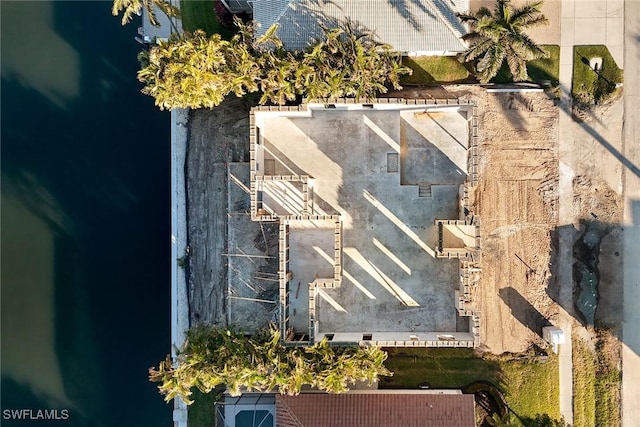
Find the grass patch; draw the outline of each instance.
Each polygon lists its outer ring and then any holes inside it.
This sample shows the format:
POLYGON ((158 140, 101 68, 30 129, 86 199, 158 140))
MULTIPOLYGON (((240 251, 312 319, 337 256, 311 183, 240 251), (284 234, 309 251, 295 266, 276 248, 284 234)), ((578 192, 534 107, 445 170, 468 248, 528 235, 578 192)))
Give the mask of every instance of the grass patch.
POLYGON ((619 358, 619 344, 614 343, 615 339, 605 332, 598 332, 598 338, 594 352, 581 338, 574 336, 572 341, 573 349, 574 413, 574 425, 587 427, 620 425, 621 420, 620 411, 620 399, 621 373, 616 365, 619 358))
POLYGON ((623 72, 617 65, 605 45, 584 45, 584 46, 574 46, 574 60, 572 86, 572 93, 574 100, 583 103, 590 104, 602 102, 607 100, 617 92, 615 85, 623 81, 623 72), (603 60, 601 71, 597 73, 589 67, 589 59, 600 56, 603 60))
POLYGON ((456 57, 446 56, 421 56, 417 57, 403 57, 403 65, 413 70, 413 75, 402 75, 399 83, 404 84, 424 85, 460 82, 469 78, 469 72, 462 63, 457 60, 456 57))
POLYGON ((461 388, 473 382, 483 380, 491 382, 501 389, 510 408, 524 420, 533 420, 539 414, 546 414, 553 419, 559 419, 559 388, 558 360, 556 356, 549 356, 545 363, 532 359, 524 358, 520 359, 509 356, 491 356, 477 357, 471 350, 465 349, 388 349, 389 357, 384 365, 394 373, 393 377, 381 379, 380 388, 416 388, 421 382, 428 382, 431 388, 461 388))
POLYGON ((188 423, 190 427, 211 427, 215 425, 215 403, 220 394, 215 392, 215 390, 210 393, 205 394, 195 389, 191 397, 194 403, 188 406, 188 423))
POLYGON ((224 27, 219 23, 214 10, 214 0, 181 0, 180 3, 182 23, 183 29, 192 32, 198 29, 204 30, 208 35, 219 34, 225 39, 230 39, 234 32, 224 27))
POLYGON ((553 86, 559 85, 559 73, 560 51, 560 47, 557 45, 545 45, 541 47, 549 53, 549 58, 543 58, 530 61, 527 64, 527 71, 531 79, 535 82, 541 82, 546 80, 550 81, 553 86))
MULTIPOLYGON (((546 81, 550 81, 552 86, 557 86, 559 83, 560 46, 556 45, 541 45, 540 47, 549 53, 549 57, 533 60, 527 62, 527 72, 531 81, 538 83, 546 81)), ((495 77, 490 81, 493 83, 513 83, 513 77, 505 62, 495 77)))
POLYGON ((534 419, 537 414, 545 414, 554 419, 560 419, 559 404, 559 370, 557 357, 551 356, 546 363, 516 360, 507 360, 500 363, 502 369, 505 393, 505 397, 511 409, 521 417, 530 419, 534 419))

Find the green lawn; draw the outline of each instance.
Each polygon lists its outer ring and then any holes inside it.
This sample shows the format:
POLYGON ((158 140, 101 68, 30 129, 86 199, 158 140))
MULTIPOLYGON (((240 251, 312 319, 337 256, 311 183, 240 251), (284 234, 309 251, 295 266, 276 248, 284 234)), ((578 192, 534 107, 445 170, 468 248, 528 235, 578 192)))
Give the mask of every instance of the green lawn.
POLYGON ((214 391, 207 394, 204 394, 195 389, 191 399, 195 402, 188 407, 188 422, 190 427, 210 427, 214 426, 215 418, 215 401, 219 398, 220 394, 214 391))
POLYGON ((447 83, 451 83, 463 81, 469 77, 469 73, 465 66, 454 57, 448 56, 421 56, 417 57, 403 57, 403 65, 412 69, 413 75, 405 75, 401 77, 400 84, 408 84, 423 85, 447 83))
POLYGON ((602 349, 603 337, 598 343, 594 352, 581 338, 574 336, 572 342, 573 346, 574 404, 574 425, 587 427, 620 425, 620 398, 621 376, 620 370, 609 360, 606 353, 602 349))
POLYGON ((181 0, 180 3, 183 29, 192 32, 199 28, 203 30, 209 35, 220 33, 223 38, 228 39, 232 36, 233 32, 226 28, 222 27, 218 21, 214 11, 214 0, 181 0))
POLYGON ((556 356, 551 355, 545 363, 503 356, 499 357, 487 356, 480 358, 474 355, 472 351, 467 349, 419 349, 388 349, 389 357, 385 365, 395 373, 393 377, 383 379, 380 384, 380 388, 416 388, 419 383, 428 382, 431 388, 460 388, 479 380, 490 381, 503 390, 505 398, 509 406, 516 414, 524 419, 533 419, 538 414, 547 414, 553 419, 559 419, 559 390, 558 361, 556 356))
MULTIPOLYGON (((464 82, 469 82, 472 78, 467 65, 459 62, 456 57, 446 56, 420 56, 418 57, 403 57, 403 64, 413 70, 413 74, 409 76, 401 76, 400 84, 428 85, 433 84, 446 84, 464 82)), ((553 86, 557 85, 559 81, 559 62, 560 48, 556 45, 541 45, 549 54, 549 58, 528 61, 527 66, 528 73, 532 81, 540 83, 549 80, 553 86)), ((512 76, 505 64, 491 81, 495 83, 509 83, 513 82, 512 76)))
MULTIPOLYGON (((550 81, 553 86, 559 85, 559 73, 560 47, 557 45, 541 45, 540 47, 549 52, 549 58, 545 58, 529 61, 527 63, 527 71, 532 82, 539 83, 546 81, 550 81)), ((491 81, 494 83, 509 83, 513 82, 512 76, 505 62, 498 73, 491 81)))
POLYGON ((588 103, 604 101, 616 92, 615 84, 623 81, 623 71, 618 67, 605 45, 584 45, 584 46, 574 46, 574 59, 572 93, 573 97, 588 103), (603 60, 602 69, 598 74, 589 67, 589 59, 600 56, 603 60))
POLYGON ((578 426, 591 427, 595 427, 595 372, 596 362, 595 355, 587 348, 585 343, 579 337, 575 336, 572 339, 572 354, 574 376, 573 380, 574 396, 573 402, 574 416, 574 424, 578 426))

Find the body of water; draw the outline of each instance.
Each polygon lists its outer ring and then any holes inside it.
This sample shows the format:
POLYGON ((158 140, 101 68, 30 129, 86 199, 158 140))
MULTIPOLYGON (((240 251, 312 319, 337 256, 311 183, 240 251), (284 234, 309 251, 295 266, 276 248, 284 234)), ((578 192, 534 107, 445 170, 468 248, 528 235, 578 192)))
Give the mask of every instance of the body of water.
POLYGON ((67 421, 10 421, 3 412, 2 425, 129 426, 170 426, 172 408, 163 402, 154 384, 147 382, 147 368, 159 362, 170 349, 170 117, 155 108, 151 99, 139 93, 140 85, 135 78, 139 45, 134 40, 138 21, 124 27, 110 13, 110 1, 20 1, 1 1, 1 204, 1 337, 2 409, 68 409, 67 421))

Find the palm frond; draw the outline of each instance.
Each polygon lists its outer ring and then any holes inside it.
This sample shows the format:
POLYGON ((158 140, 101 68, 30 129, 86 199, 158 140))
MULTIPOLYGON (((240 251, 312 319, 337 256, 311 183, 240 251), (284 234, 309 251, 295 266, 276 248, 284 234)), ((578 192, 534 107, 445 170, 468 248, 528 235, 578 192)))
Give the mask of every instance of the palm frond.
POLYGON ((460 56, 462 62, 469 62, 474 60, 485 54, 488 50, 494 44, 493 40, 485 38, 482 42, 478 42, 472 46, 460 56))
POLYGON ((487 50, 486 54, 478 64, 479 77, 480 83, 486 83, 497 74, 505 59, 507 51, 505 47, 497 43, 487 50))
POLYGON ((511 39, 510 44, 517 53, 526 60, 530 60, 534 59, 545 58, 549 55, 545 50, 541 48, 526 35, 524 34, 518 34, 518 36, 511 39))
POLYGON ((478 19, 478 17, 477 16, 468 14, 456 13, 456 16, 464 23, 472 23, 477 21, 478 19))
POLYGON ((507 55, 506 58, 508 67, 513 77, 514 81, 525 81, 529 79, 526 66, 526 61, 516 55, 507 55))
POLYGON ((523 25, 523 23, 530 19, 540 15, 545 16, 541 14, 541 9, 544 2, 543 0, 539 0, 534 2, 527 4, 519 8, 514 9, 512 13, 511 20, 512 24, 517 25, 523 25))
POLYGON ((112 15, 117 16, 121 12, 123 12, 121 23, 123 26, 130 22, 134 15, 138 15, 142 12, 143 2, 142 0, 114 0, 112 7, 112 15))
POLYGON ((283 46, 282 42, 276 35, 279 25, 276 23, 271 26, 264 34, 256 39, 257 44, 261 45, 269 43, 273 44, 277 48, 282 48, 283 46))
POLYGON ((491 15, 494 19, 499 20, 504 20, 505 18, 505 9, 509 6, 510 0, 496 0, 496 4, 494 6, 494 10, 492 15, 491 15))

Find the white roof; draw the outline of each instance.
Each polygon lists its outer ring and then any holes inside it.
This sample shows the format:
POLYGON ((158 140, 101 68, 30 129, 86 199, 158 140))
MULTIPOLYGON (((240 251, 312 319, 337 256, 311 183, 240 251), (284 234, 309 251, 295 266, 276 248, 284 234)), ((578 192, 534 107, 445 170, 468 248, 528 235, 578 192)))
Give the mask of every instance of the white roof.
POLYGON ((462 52, 466 47, 460 38, 466 31, 459 19, 455 16, 455 12, 465 12, 468 8, 468 0, 259 0, 254 2, 254 18, 260 25, 256 36, 261 35, 274 24, 279 24, 277 35, 288 50, 301 50, 313 44, 314 40, 321 35, 320 24, 331 27, 346 19, 363 29, 374 33, 379 41, 389 44, 398 52, 462 52))

